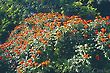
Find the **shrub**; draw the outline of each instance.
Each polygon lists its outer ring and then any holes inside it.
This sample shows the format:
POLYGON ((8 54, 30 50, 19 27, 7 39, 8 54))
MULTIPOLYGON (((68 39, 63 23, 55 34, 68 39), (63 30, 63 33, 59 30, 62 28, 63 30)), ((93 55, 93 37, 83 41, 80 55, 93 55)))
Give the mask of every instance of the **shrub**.
POLYGON ((77 16, 72 16, 68 17, 61 14, 55 13, 37 13, 39 14, 34 14, 30 17, 26 18, 21 25, 15 27, 13 31, 11 33, 9 37, 7 42, 0 45, 0 49, 2 50, 1 55, 1 57, 4 57, 3 60, 6 60, 14 66, 12 69, 14 68, 16 72, 29 73, 35 73, 39 72, 44 73, 77 73, 75 72, 82 73, 88 73, 89 71, 93 73, 96 73, 96 69, 98 71, 102 70, 107 73, 107 69, 109 73, 109 60, 110 56, 109 58, 110 51, 109 53, 110 43, 110 33, 109 27, 110 29, 110 23, 109 21, 110 17, 108 16, 104 18, 100 17, 97 17, 94 21, 90 20, 86 21, 77 16), (104 66, 100 66, 100 64, 102 65, 104 66))

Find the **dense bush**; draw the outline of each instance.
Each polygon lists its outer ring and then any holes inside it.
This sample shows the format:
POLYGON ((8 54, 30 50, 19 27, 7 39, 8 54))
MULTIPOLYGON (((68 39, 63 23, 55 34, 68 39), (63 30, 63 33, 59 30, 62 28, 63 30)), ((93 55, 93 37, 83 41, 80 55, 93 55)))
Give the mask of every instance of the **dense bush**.
POLYGON ((20 22, 21 23, 23 19, 29 16, 34 13, 43 12, 56 12, 63 13, 67 15, 77 15, 82 17, 83 18, 88 19, 93 18, 95 18, 93 17, 97 15, 96 10, 96 8, 93 8, 92 5, 92 1, 90 0, 86 3, 88 4, 82 2, 84 1, 80 0, 82 1, 74 0, 68 0, 70 1, 66 0, 36 0, 32 1, 28 0, 20 0, 22 1, 16 0, 0 0, 0 29, 1 27, 0 32, 0 41, 3 42, 5 41, 8 36, 9 35, 5 35, 5 34, 9 34, 12 29, 13 31, 13 29, 17 24, 18 26, 20 22))
POLYGON ((94 21, 90 20, 86 21, 77 16, 71 16, 69 17, 62 14, 54 13, 37 13, 39 14, 34 14, 23 21, 21 25, 15 27, 14 29, 11 33, 9 37, 7 42, 1 45, 0 44, 1 54, 0 58, 2 62, 4 60, 9 61, 9 62, 12 66, 12 70, 13 68, 19 73, 35 73, 39 72, 44 73, 91 73, 98 73, 99 71, 103 71, 103 73, 109 73, 110 59, 110 55, 109 57, 110 51, 110 29, 109 31, 110 25, 110 17, 108 16, 104 18, 100 17, 97 17, 94 21))

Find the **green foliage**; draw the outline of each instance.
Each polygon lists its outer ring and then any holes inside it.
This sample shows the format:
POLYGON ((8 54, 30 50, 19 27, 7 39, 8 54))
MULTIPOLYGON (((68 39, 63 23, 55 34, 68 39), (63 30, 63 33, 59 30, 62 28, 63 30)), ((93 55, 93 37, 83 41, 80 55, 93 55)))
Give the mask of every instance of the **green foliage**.
POLYGON ((31 2, 33 1, 26 1, 22 0, 24 1, 15 0, 17 1, 13 0, 1 0, 0 3, 0 39, 3 43, 5 41, 8 36, 9 35, 5 35, 7 34, 11 33, 9 32, 12 31, 15 26, 22 22, 22 20, 28 16, 30 16, 28 15, 32 13, 30 12, 34 12, 33 9, 34 7, 34 11, 36 9, 35 6, 38 7, 35 5, 39 5, 37 3, 37 1, 31 2), (30 5, 32 6, 29 6, 30 5))
POLYGON ((57 1, 53 0, 49 1, 51 0, 43 0, 41 3, 41 11, 42 9, 44 13, 45 11, 49 12, 47 11, 51 12, 55 12, 64 13, 66 15, 76 15, 81 16, 81 17, 86 19, 93 18, 97 15, 98 15, 97 10, 96 12, 96 8, 93 8, 92 3, 95 1, 93 0, 86 1, 84 0, 68 0, 70 1, 66 0, 55 0, 57 1))
POLYGON ((93 6, 97 8, 98 12, 100 12, 101 16, 105 16, 110 15, 110 8, 109 10, 110 4, 110 0, 97 0, 96 2, 96 0, 93 2, 93 6))

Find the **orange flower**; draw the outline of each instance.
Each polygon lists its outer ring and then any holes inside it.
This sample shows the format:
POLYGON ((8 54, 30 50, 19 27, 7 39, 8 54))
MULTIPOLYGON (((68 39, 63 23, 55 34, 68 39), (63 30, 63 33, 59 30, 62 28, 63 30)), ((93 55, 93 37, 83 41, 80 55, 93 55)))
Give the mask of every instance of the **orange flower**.
POLYGON ((106 42, 106 38, 100 38, 101 42, 106 42))
POLYGON ((41 63, 42 66, 46 66, 51 62, 48 60, 45 61, 41 63))
POLYGON ((33 38, 37 38, 39 36, 35 33, 34 32, 33 38))
POLYGON ((40 42, 44 41, 44 38, 40 38, 39 40, 40 42))
POLYGON ((84 53, 83 58, 89 58, 89 54, 85 54, 84 53))
POLYGON ((73 24, 79 24, 81 22, 79 21, 74 21, 73 24))
POLYGON ((21 68, 17 68, 17 73, 22 73, 21 68))
POLYGON ((53 30, 54 29, 54 25, 50 25, 50 30, 53 30))
POLYGON ((49 42, 46 40, 43 39, 45 38, 41 38, 38 40, 44 44, 47 44, 49 42))
POLYGON ((20 51, 18 49, 14 49, 14 52, 18 55, 20 55, 20 51))
POLYGON ((22 48, 23 52, 24 51, 26 50, 26 46, 25 44, 22 48))
POLYGON ((24 62, 25 61, 20 61, 19 64, 23 64, 24 62))
POLYGON ((110 16, 106 16, 106 20, 109 20, 110 18, 110 16))
POLYGON ((20 55, 20 51, 19 51, 15 53, 18 55, 20 55))
POLYGON ((110 23, 110 22, 106 22, 106 25, 109 25, 110 23))
POLYGON ((37 62, 33 62, 33 65, 36 66, 39 64, 37 62))
POLYGON ((46 40, 42 41, 43 44, 47 45, 48 41, 46 40))
POLYGON ((98 17, 102 19, 104 17, 100 16, 98 17))
POLYGON ((51 24, 47 23, 43 25, 49 27, 50 25, 51 24))
POLYGON ((104 36, 104 33, 100 33, 100 36, 104 36))
POLYGON ((63 25, 65 28, 68 27, 67 22, 63 22, 63 25))
POLYGON ((50 34, 51 36, 50 32, 47 32, 45 35, 46 38, 50 38, 50 34))
POLYGON ((108 39, 110 39, 110 34, 108 34, 108 39))
POLYGON ((91 20, 86 21, 89 23, 93 21, 91 20))
POLYGON ((22 45, 18 46, 15 48, 19 49, 22 48, 22 45))
POLYGON ((13 43, 12 39, 10 42, 7 42, 1 45, 0 44, 0 48, 5 48, 9 46, 13 43))
POLYGON ((34 50, 32 47, 30 50, 31 53, 35 51, 34 50))
POLYGON ((28 43, 25 39, 24 44, 25 45, 29 44, 28 43))
POLYGON ((25 64, 26 67, 29 65, 26 61, 25 64))
POLYGON ((1 49, 3 45, 0 45, 0 47, 1 49))
POLYGON ((102 33, 105 33, 107 31, 105 30, 107 29, 103 28, 101 30, 102 33))
POLYGON ((75 33, 79 30, 75 29, 74 29, 70 32, 75 33))
POLYGON ((56 35, 58 38, 61 36, 61 32, 59 31, 58 32, 57 30, 56 35))
POLYGON ((29 63, 29 67, 30 65, 32 68, 33 64, 34 63, 29 63))
POLYGON ((85 20, 83 20, 83 24, 87 24, 89 23, 85 20))
POLYGON ((34 53, 33 55, 32 53, 31 58, 35 58, 36 57, 34 53))
POLYGON ((43 53, 39 50, 38 49, 36 53, 38 54, 42 54, 43 53))
POLYGON ((106 18, 102 18, 102 20, 108 20, 106 18))
POLYGON ((84 25, 84 29, 87 29, 88 27, 88 25, 84 25))
POLYGON ((38 32, 37 32, 36 36, 42 36, 42 33, 38 32))
POLYGON ((57 22, 56 26, 60 27, 61 23, 62 22, 57 22))
POLYGON ((32 59, 31 58, 27 60, 28 63, 32 63, 32 59))

